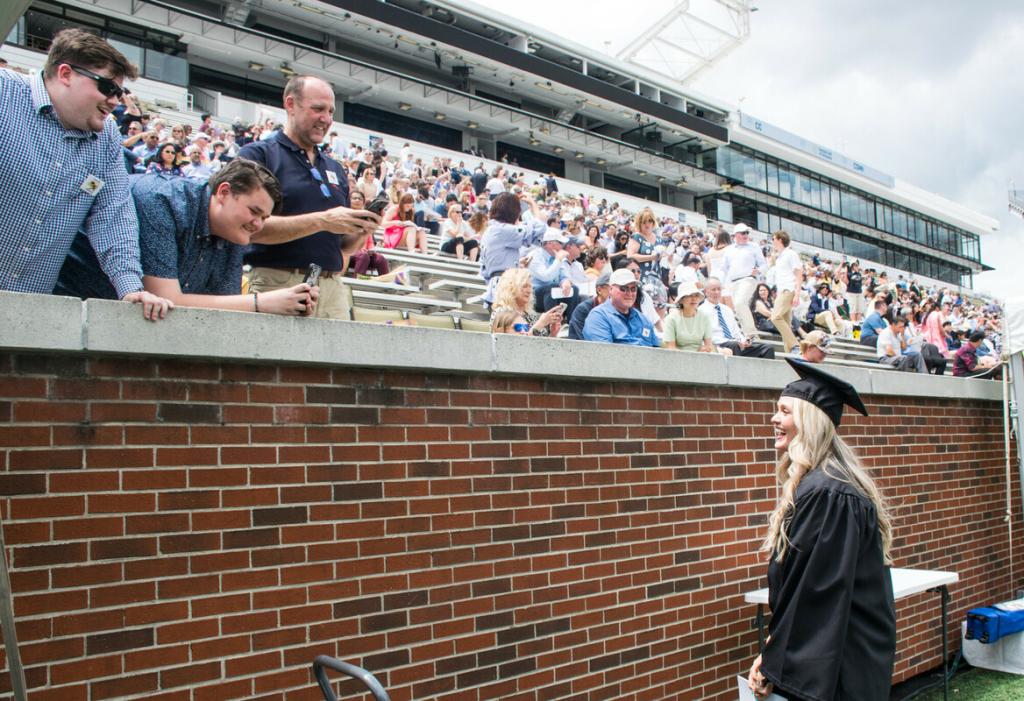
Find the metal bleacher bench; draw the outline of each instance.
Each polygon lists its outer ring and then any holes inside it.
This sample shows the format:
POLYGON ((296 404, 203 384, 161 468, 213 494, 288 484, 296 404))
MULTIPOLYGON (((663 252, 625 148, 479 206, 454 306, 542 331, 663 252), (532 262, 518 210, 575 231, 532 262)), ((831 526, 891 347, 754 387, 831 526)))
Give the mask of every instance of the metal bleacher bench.
POLYGON ((352 289, 353 304, 364 307, 391 309, 408 309, 422 312, 459 310, 462 306, 460 302, 413 294, 399 294, 352 289))

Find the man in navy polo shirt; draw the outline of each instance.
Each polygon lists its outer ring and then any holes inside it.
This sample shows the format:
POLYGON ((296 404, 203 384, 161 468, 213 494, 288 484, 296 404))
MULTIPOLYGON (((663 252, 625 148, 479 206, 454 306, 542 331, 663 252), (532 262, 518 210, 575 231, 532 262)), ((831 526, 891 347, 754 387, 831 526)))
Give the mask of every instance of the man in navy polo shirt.
POLYGON ((610 279, 609 300, 593 308, 586 320, 583 331, 583 338, 589 341, 644 346, 657 347, 659 342, 652 324, 646 317, 633 307, 636 298, 638 283, 633 273, 624 268, 612 272, 610 279))
POLYGON ((284 88, 284 107, 288 115, 286 127, 271 138, 246 145, 238 156, 264 164, 276 177, 282 186, 282 206, 279 215, 271 216, 261 231, 252 237, 253 245, 244 260, 252 266, 248 289, 257 292, 293 287, 302 282, 309 264, 315 263, 322 268, 315 317, 349 318, 347 295, 341 281, 342 255, 356 252, 379 225, 379 217, 368 211, 349 209, 348 175, 337 161, 322 154, 319 147, 326 137, 333 121, 335 97, 331 86, 320 78, 305 75, 292 77, 284 88))

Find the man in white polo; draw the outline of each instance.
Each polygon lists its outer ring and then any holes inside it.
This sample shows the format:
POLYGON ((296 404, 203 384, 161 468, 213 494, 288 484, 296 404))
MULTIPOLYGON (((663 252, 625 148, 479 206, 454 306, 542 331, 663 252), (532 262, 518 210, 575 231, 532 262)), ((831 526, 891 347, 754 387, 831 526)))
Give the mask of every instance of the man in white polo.
POLYGON ((770 319, 783 338, 784 352, 792 352, 798 343, 792 329, 792 308, 796 291, 801 288, 803 279, 803 266, 798 254, 790 246, 790 238, 787 232, 780 230, 773 234, 772 244, 776 254, 774 270, 775 274, 776 296, 772 309, 770 319))
POLYGON ((751 300, 756 291, 759 278, 768 267, 759 246, 750 243, 750 228, 741 222, 735 226, 733 232, 734 242, 725 249, 721 271, 722 281, 732 293, 735 315, 744 334, 748 337, 756 337, 757 331, 750 307, 751 300))

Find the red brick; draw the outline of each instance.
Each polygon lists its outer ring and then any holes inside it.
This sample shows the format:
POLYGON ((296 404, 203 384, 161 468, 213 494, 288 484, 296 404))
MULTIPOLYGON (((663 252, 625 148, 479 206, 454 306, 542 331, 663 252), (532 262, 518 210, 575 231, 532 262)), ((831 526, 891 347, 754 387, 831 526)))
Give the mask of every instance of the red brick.
POLYGON ((142 469, 129 471, 122 473, 122 486, 124 490, 129 491, 156 490, 160 491, 178 489, 185 487, 187 483, 185 470, 176 470, 164 468, 152 470, 142 469))
POLYGON ((156 419, 157 405, 152 403, 134 402, 130 403, 120 402, 92 402, 89 406, 90 418, 92 422, 99 424, 106 423, 151 422, 156 419))
POLYGON ((83 514, 85 509, 85 498, 81 496, 68 496, 60 497, 44 496, 40 497, 20 497, 12 500, 10 511, 10 518, 17 519, 56 518, 75 516, 83 514))
POLYGON ((149 467, 153 466, 153 450, 149 448, 121 448, 115 449, 93 448, 86 451, 86 463, 89 468, 101 468, 105 467, 122 469, 120 468, 149 467))
POLYGON ((156 495, 147 493, 120 493, 118 494, 93 494, 88 496, 88 507, 89 513, 114 513, 119 514, 126 513, 149 512, 154 511, 156 506, 156 495))
POLYGON ((38 449, 34 450, 12 450, 9 454, 9 465, 11 470, 52 470, 79 469, 83 467, 83 451, 79 449, 38 449))

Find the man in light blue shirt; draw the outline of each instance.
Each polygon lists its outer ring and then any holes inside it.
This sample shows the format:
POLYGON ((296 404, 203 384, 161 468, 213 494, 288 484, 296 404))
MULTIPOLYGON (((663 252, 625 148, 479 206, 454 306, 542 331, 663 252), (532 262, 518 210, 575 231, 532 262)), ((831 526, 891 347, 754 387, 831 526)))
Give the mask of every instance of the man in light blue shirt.
POLYGON ((610 277, 609 299, 603 303, 594 307, 587 317, 583 331, 583 340, 620 344, 655 347, 660 345, 653 326, 649 320, 634 307, 638 288, 638 282, 632 272, 623 268, 613 272, 610 277))
POLYGON ((568 241, 558 229, 549 228, 542 238, 540 249, 533 252, 529 265, 534 291, 536 309, 539 313, 546 311, 561 303, 566 303, 566 308, 563 312, 563 318, 570 318, 579 301, 579 293, 568 276, 566 262, 570 256, 562 247, 568 241))
POLYGON ((28 78, 0 69, 0 102, 6 110, 0 125, 0 219, 0 290, 51 294, 75 233, 82 227, 119 299, 142 304, 144 316, 152 321, 163 317, 174 304, 143 289, 139 256, 138 226, 133 203, 128 193, 121 135, 114 121, 107 118, 124 94, 121 85, 125 77, 137 78, 137 70, 122 54, 98 37, 81 29, 66 29, 55 36, 42 74, 28 78))
POLYGON ((874 303, 874 312, 867 317, 861 324, 860 344, 874 348, 877 347, 878 338, 881 333, 888 325, 884 317, 888 310, 888 306, 884 299, 877 299, 874 303))

